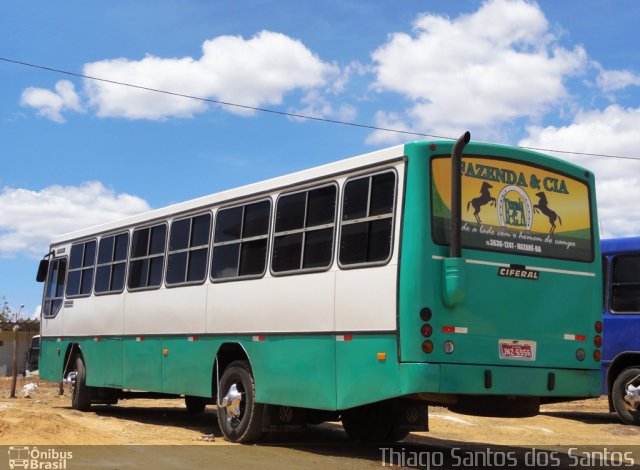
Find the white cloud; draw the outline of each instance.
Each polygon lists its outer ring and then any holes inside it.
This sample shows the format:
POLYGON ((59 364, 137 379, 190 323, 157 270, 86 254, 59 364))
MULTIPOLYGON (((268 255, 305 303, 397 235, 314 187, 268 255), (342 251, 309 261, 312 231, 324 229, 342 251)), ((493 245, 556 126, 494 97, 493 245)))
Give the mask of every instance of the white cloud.
MULTIPOLYGON (((402 117, 403 127, 443 135, 457 135, 466 129, 494 132, 495 127, 522 117, 539 117, 550 107, 568 99, 568 94, 564 83, 565 79, 581 72, 587 64, 586 53, 579 46, 570 51, 558 46, 542 11, 536 4, 523 0, 488 0, 474 13, 452 19, 432 14, 425 14, 418 17, 413 26, 413 34, 395 33, 372 54, 376 76, 374 89, 379 92, 397 92, 412 102, 402 117)), ((379 134, 370 137, 371 141, 397 140, 392 134, 379 134)), ((395 117, 380 113, 378 124, 394 121, 395 117)))
MULTIPOLYGON (((528 127, 529 135, 518 144, 523 146, 604 154, 640 157, 640 108, 625 109, 617 105, 612 105, 603 110, 587 111, 579 112, 571 124, 561 127, 528 127)), ((630 160, 560 154, 556 155, 586 168, 595 173, 599 215, 604 237, 628 236, 640 234, 640 206, 634 202, 640 200, 640 160, 630 160)))
POLYGON ((46 253, 52 236, 99 224, 149 210, 149 205, 141 198, 124 193, 116 194, 113 190, 106 188, 99 182, 87 182, 77 186, 50 186, 38 191, 19 188, 4 188, 0 193, 0 257, 6 257, 21 253, 38 258, 46 253))
POLYGON ((40 320, 41 318, 41 305, 37 305, 34 310, 32 314, 28 316, 28 319, 31 320, 40 320))
MULTIPOLYGON (((148 56, 141 60, 120 59, 100 61, 84 65, 84 74, 91 76, 189 95, 255 107, 262 107, 281 103, 285 94, 298 89, 306 90, 326 85, 328 78, 339 75, 339 67, 322 61, 299 41, 279 33, 263 31, 246 40, 239 36, 220 36, 203 43, 201 58, 164 58, 148 56)), ((91 105, 97 108, 97 115, 101 117, 119 117, 156 120, 171 117, 189 117, 208 108, 205 102, 167 95, 163 95, 93 80, 85 80, 84 85, 91 105)), ((224 106, 225 110, 239 114, 253 114, 251 110, 224 106)))
MULTIPOLYGON (((336 108, 326 99, 326 97, 317 90, 311 90, 305 97, 301 99, 301 103, 306 107, 299 109, 291 109, 290 113, 318 118, 325 118, 338 120, 347 122, 351 122, 355 120, 357 115, 357 110, 354 106, 347 104, 343 104, 336 108)), ((302 120, 302 118, 292 118, 295 120, 302 120)))
POLYGON ((69 110, 79 112, 83 111, 79 96, 76 92, 73 83, 67 80, 61 80, 56 83, 55 88, 56 92, 51 91, 46 89, 31 87, 24 90, 21 96, 21 105, 31 107, 38 110, 38 114, 59 123, 65 122, 62 112, 69 110))
MULTIPOLYGON (((382 130, 376 130, 368 135, 365 141, 366 144, 371 145, 380 145, 392 143, 399 143, 418 138, 418 136, 411 137, 410 135, 382 130)), ((402 131, 411 132, 412 130, 408 124, 404 120, 402 116, 397 113, 390 113, 378 111, 375 116, 376 126, 382 129, 392 129, 402 131)))
POLYGON ((601 70, 597 80, 597 84, 599 88, 606 92, 616 91, 631 86, 640 86, 640 75, 627 70, 612 70, 614 71, 601 70))

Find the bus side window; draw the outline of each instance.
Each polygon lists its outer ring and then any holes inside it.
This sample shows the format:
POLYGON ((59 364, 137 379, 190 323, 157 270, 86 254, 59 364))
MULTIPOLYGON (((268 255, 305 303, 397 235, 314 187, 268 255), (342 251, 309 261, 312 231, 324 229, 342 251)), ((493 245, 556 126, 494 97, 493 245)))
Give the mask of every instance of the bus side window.
POLYGON ((640 255, 624 255, 613 258, 611 301, 610 303, 612 312, 625 313, 631 313, 640 312, 640 255))
POLYGON ((212 279, 219 280, 250 276, 254 277, 263 275, 266 267, 266 258, 271 206, 271 200, 265 200, 255 203, 219 210, 216 215, 211 272, 212 279))
POLYGON ((92 241, 74 244, 71 249, 69 261, 69 270, 66 289, 66 296, 69 298, 90 296, 93 282, 96 248, 96 240, 92 241))
POLYGON ((132 237, 129 260, 128 288, 132 290, 159 288, 162 283, 162 278, 165 255, 165 251, 167 227, 165 223, 154 226, 135 230, 132 237))
POLYGON ((56 316, 62 306, 64 294, 64 288, 67 262, 66 258, 58 258, 50 261, 47 282, 45 288, 45 293, 43 301, 42 313, 44 317, 50 318, 56 316))
POLYGON ((272 256, 272 269, 274 273, 290 273, 303 270, 319 270, 326 269, 332 264, 333 245, 335 228, 337 189, 335 183, 321 187, 280 196, 277 202, 273 251, 272 256))
POLYGON ((344 188, 339 260, 341 266, 347 266, 371 263, 384 263, 391 257, 393 220, 393 212, 395 200, 396 174, 392 170, 383 173, 351 179, 347 181, 344 188))
POLYGON ((167 268, 165 283, 169 286, 184 284, 194 284, 203 282, 206 277, 209 244, 211 229, 211 213, 207 213, 172 222, 170 231, 167 268))
POLYGON ((128 232, 101 238, 99 243, 95 285, 95 294, 102 294, 119 293, 123 291, 125 282, 125 276, 129 236, 128 232))
POLYGON ((608 277, 608 270, 609 262, 607 256, 602 256, 602 280, 603 290, 602 295, 603 307, 603 311, 606 311, 607 305, 607 298, 609 282, 608 277))

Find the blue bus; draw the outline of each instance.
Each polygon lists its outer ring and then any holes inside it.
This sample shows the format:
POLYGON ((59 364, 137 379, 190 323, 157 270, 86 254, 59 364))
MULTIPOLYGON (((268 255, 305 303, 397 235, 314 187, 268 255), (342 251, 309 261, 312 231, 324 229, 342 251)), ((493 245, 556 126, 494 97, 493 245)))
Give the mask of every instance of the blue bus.
POLYGON ((601 244, 604 294, 603 337, 602 353, 603 393, 609 397, 610 412, 616 411, 624 423, 640 425, 640 237, 623 238, 603 240, 601 244))

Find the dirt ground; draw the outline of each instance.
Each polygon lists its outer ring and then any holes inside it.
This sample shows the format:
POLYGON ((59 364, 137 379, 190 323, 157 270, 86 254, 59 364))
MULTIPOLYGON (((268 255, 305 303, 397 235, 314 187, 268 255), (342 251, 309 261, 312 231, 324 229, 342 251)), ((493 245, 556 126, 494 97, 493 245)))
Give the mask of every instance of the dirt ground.
MULTIPOLYGON (((94 406, 91 412, 84 413, 70 409, 69 389, 60 397, 57 385, 32 379, 18 379, 17 398, 9 398, 10 379, 1 378, 0 383, 0 446, 75 446, 75 459, 66 468, 137 468, 152 464, 157 468, 195 468, 214 459, 221 468, 326 468, 331 465, 341 468, 361 468, 380 467, 385 460, 381 446, 357 446, 350 442, 339 423, 326 423, 301 432, 269 435, 261 445, 243 446, 229 443, 222 438, 216 422, 215 407, 209 406, 204 413, 195 415, 187 413, 182 399, 122 400, 115 406, 94 406), (37 383, 38 389, 25 398, 22 392, 24 384, 37 383)), ((572 446, 600 448, 604 446, 631 446, 640 444, 640 427, 623 425, 615 414, 609 413, 606 398, 595 399, 543 406, 541 414, 530 418, 489 418, 455 414, 443 408, 433 407, 429 408, 430 432, 412 434, 393 448, 408 453, 416 450, 430 455, 439 452, 451 453, 457 447, 486 454, 487 448, 514 450, 520 456, 532 448, 553 448, 557 446, 572 446)), ((640 455, 635 448, 634 461, 640 464, 640 455)), ((0 456, 0 469, 5 465, 4 457, 0 456)))

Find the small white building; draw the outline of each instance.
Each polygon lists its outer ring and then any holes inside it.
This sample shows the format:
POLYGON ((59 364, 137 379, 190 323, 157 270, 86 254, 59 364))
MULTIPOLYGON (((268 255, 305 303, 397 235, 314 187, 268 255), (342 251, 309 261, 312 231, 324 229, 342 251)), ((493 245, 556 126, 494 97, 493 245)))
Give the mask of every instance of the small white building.
POLYGON ((8 376, 12 374, 14 333, 13 330, 16 325, 19 327, 18 334, 18 356, 17 367, 19 373, 24 372, 27 357, 32 337, 39 334, 40 326, 39 320, 19 320, 16 322, 0 322, 0 376, 8 376))

